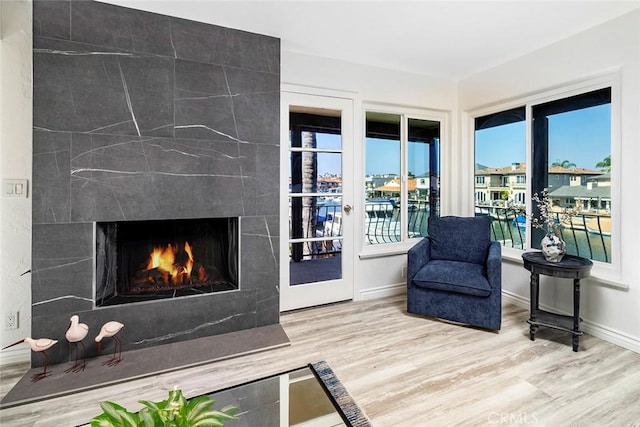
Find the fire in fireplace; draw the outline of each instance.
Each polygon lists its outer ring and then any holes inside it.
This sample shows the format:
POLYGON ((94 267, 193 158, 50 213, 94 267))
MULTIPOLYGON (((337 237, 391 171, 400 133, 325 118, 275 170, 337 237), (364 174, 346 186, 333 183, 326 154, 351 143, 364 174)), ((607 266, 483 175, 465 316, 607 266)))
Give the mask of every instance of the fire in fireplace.
POLYGON ((233 218, 117 222, 102 222, 96 224, 96 305, 101 306, 163 298, 169 298, 238 289, 238 218, 233 218))
POLYGON ((174 289, 194 286, 195 287, 205 286, 213 280, 209 273, 216 267, 210 267, 208 272, 206 267, 202 263, 194 261, 193 249, 187 240, 176 244, 169 243, 165 246, 155 246, 149 255, 148 264, 136 272, 129 290, 133 293, 141 293, 164 289, 174 289))

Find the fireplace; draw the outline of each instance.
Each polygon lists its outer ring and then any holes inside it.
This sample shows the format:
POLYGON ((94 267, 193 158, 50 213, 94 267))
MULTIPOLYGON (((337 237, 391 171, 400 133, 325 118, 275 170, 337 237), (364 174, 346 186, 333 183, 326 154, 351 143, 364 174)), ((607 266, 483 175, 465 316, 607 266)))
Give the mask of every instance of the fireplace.
MULTIPOLYGON (((31 335, 60 340, 47 353, 50 364, 68 362, 70 348, 64 336, 71 315, 79 315, 94 337, 106 322, 115 320, 126 325, 120 334, 125 352, 261 328, 279 323, 279 192, 280 42, 277 38, 91 1, 73 0, 60 2, 33 1, 33 57, 33 225, 31 335), (144 251, 127 264, 118 259, 118 243, 128 226, 133 234, 162 221, 182 219, 199 231, 180 230, 182 225, 165 226, 139 239, 144 251), (176 279, 147 266, 155 245, 173 254, 176 279), (208 248, 228 244, 229 251, 218 251, 219 261, 207 261, 199 240, 203 235, 210 234, 208 248), (215 266, 215 281, 200 280, 198 264, 215 266), (136 276, 163 278, 132 287, 136 276), (222 229, 224 237, 205 228, 209 221, 222 229), (185 240, 192 251, 193 265, 188 267, 185 240), (173 235, 175 226, 183 235, 179 242, 173 235)), ((41 366, 43 358, 35 353, 32 364, 41 366)), ((136 249, 133 236, 126 250, 136 249)), ((88 346, 88 356, 95 355, 95 346, 88 346)))
POLYGON ((96 307, 168 298, 173 298, 217 292, 238 290, 238 218, 214 218, 209 219, 161 220, 113 222, 96 222, 96 307))

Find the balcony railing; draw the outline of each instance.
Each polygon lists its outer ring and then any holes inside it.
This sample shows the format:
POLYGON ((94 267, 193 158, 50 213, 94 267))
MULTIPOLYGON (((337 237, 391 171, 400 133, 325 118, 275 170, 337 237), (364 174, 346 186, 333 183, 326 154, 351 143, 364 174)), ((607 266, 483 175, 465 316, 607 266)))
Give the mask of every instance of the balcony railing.
POLYGON ((332 256, 341 253, 342 243, 342 205, 338 204, 319 204, 315 206, 302 207, 303 218, 307 218, 307 221, 301 221, 302 229, 294 233, 291 218, 291 208, 289 215, 289 235, 294 239, 305 239, 305 241, 294 242, 290 244, 290 253, 297 247, 297 252, 302 254, 302 258, 309 259, 332 256))
MULTIPOLYGON (((291 251, 294 245, 298 245, 298 251, 302 250, 303 258, 308 259, 334 255, 341 252, 342 244, 342 205, 320 204, 313 207, 303 207, 303 217, 310 219, 303 223, 303 230, 294 234, 292 228, 291 213, 290 217, 290 236, 295 239, 306 240, 291 243, 291 251), (310 214, 304 213, 305 208, 310 214)), ((379 244, 400 242, 401 237, 400 206, 389 200, 383 201, 368 201, 365 206, 364 224, 365 244, 379 244)), ((411 200, 407 212, 407 229, 409 238, 426 236, 429 205, 427 201, 421 200, 411 200)))
MULTIPOLYGON (((587 213, 574 215, 569 222, 561 222, 560 214, 556 213, 556 222, 559 226, 560 233, 567 246, 567 253, 603 262, 611 262, 611 248, 610 215, 602 215, 587 213)), ((526 220, 520 209, 515 208, 476 205, 475 210, 477 215, 487 214, 493 218, 492 227, 492 239, 498 241, 503 245, 519 249, 526 249, 526 220)))
MULTIPOLYGON (((560 217, 556 213, 561 236, 567 245, 567 253, 603 262, 611 262, 611 249, 610 216, 586 213, 573 216, 570 223, 560 223, 560 217)), ((309 240, 291 245, 302 245, 305 259, 333 256, 342 252, 342 205, 316 205, 308 218, 313 219, 308 222, 301 238, 309 240)), ((365 244, 382 244, 399 242, 401 233, 400 206, 389 201, 370 201, 365 204, 364 230, 365 244)), ((476 205, 476 215, 486 214, 492 216, 492 239, 506 246, 522 250, 526 249, 526 222, 520 210, 508 207, 484 206, 476 205)), ((427 235, 427 225, 429 210, 427 201, 410 201, 408 211, 408 237, 413 238, 427 235)))
MULTIPOLYGON (((367 201, 365 205, 365 244, 379 244, 400 242, 401 238, 401 231, 402 227, 400 219, 400 206, 390 201, 387 200, 383 201, 367 201)), ((429 202, 424 200, 409 200, 409 204, 407 210, 407 230, 409 239, 422 236, 426 236, 429 211, 429 202)))

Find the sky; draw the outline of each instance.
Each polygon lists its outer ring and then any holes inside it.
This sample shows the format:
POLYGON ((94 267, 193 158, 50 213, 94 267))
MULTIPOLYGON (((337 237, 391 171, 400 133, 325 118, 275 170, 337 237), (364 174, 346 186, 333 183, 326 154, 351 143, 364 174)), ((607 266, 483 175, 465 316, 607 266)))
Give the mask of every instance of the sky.
MULTIPOLYGON (((371 138, 367 138, 367 143, 365 153, 366 175, 380 174, 400 174, 400 145, 398 141, 371 138)), ((408 166, 409 172, 418 175, 425 174, 428 170, 429 157, 428 156, 428 145, 420 143, 410 143, 408 166)), ((340 154, 332 153, 318 153, 318 169, 319 175, 332 174, 340 175, 340 154)), ((341 149, 341 139, 339 135, 321 134, 317 134, 317 148, 332 149, 341 149)))
MULTIPOLYGON (((568 160, 578 167, 596 169, 596 164, 610 154, 610 104, 550 116, 549 120, 550 144, 549 162, 568 160)), ((526 162, 526 130, 525 121, 486 129, 476 132, 475 162, 489 167, 500 168, 515 162, 526 162)), ((400 157, 398 141, 367 138, 365 154, 365 175, 400 173, 400 157)), ((408 171, 418 176, 428 172, 428 152, 426 144, 410 144, 408 171)), ((318 175, 341 175, 340 163, 341 155, 336 153, 321 153, 318 157, 318 175)), ((317 148, 334 149, 341 149, 341 139, 339 135, 317 134, 317 148)))
MULTIPOLYGON (((567 160, 579 167, 596 169, 596 164, 611 154, 610 147, 610 119, 610 104, 554 115, 549 118, 549 163, 567 160)), ((476 162, 485 166, 498 168, 507 166, 514 162, 524 162, 526 158, 526 131, 524 121, 487 129, 476 132, 476 162)))

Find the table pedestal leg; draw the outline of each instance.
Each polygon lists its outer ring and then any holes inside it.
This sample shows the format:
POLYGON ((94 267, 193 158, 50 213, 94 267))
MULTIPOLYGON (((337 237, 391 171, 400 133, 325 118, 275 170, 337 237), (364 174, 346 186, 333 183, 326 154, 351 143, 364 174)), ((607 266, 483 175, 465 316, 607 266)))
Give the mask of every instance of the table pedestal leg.
POLYGON ((534 341, 536 332, 539 326, 533 324, 536 320, 536 314, 538 309, 539 289, 539 275, 532 273, 530 280, 530 301, 531 305, 530 318, 530 340, 534 341))
POLYGON ((576 352, 578 351, 579 343, 580 321, 579 308, 580 310, 580 279, 574 279, 574 307, 573 330, 574 332, 572 342, 573 351, 576 352))

